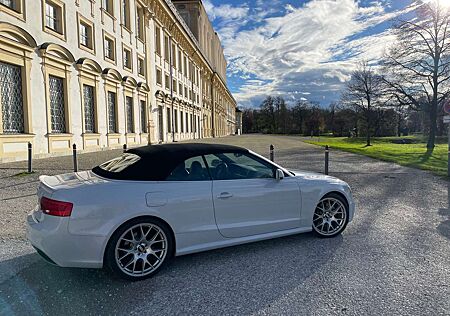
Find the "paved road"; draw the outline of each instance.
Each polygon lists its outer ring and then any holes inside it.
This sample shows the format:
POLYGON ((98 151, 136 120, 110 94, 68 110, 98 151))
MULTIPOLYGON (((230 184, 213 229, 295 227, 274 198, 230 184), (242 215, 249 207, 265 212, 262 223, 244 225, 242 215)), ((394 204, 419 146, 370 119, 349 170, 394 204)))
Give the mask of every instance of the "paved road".
MULTIPOLYGON (((175 260, 152 279, 131 284, 111 279, 104 271, 85 269, 64 269, 48 265, 36 255, 24 239, 23 221, 27 211, 33 207, 37 175, 43 173, 51 174, 70 171, 70 158, 54 158, 35 162, 37 174, 30 176, 13 176, 24 169, 25 163, 3 164, 0 169, 0 314, 59 314, 92 314, 229 315, 280 315, 450 315, 450 220, 448 182, 425 172, 352 154, 332 151, 330 172, 347 181, 352 187, 357 204, 357 216, 340 237, 324 240, 305 234, 180 257, 175 260)), ((244 145, 267 156, 269 143, 274 143, 276 150, 276 160, 290 168, 321 171, 323 167, 323 149, 303 143, 298 137, 242 136, 207 141, 244 145)), ((81 155, 80 166, 86 168, 119 153, 115 151, 81 155)))

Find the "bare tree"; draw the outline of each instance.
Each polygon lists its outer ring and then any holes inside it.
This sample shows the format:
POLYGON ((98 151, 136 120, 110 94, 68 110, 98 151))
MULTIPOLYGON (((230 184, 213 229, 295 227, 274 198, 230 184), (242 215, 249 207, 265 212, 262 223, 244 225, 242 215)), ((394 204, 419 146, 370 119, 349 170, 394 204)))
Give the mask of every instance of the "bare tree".
POLYGON ((357 69, 352 73, 350 81, 346 84, 346 88, 341 97, 341 102, 345 105, 355 109, 362 116, 366 123, 366 145, 371 147, 371 133, 372 123, 371 121, 373 109, 382 105, 383 89, 383 81, 380 76, 378 76, 365 60, 359 64, 357 69))
POLYGON ((393 30, 397 40, 386 55, 384 59, 384 81, 388 85, 398 104, 408 106, 416 110, 423 110, 428 113, 430 121, 430 128, 427 146, 428 150, 432 151, 435 145, 435 139, 437 127, 437 114, 441 106, 450 95, 449 83, 450 75, 450 35, 449 31, 450 13, 449 7, 442 4, 440 0, 423 1, 416 0, 415 18, 405 21, 399 21, 393 30))

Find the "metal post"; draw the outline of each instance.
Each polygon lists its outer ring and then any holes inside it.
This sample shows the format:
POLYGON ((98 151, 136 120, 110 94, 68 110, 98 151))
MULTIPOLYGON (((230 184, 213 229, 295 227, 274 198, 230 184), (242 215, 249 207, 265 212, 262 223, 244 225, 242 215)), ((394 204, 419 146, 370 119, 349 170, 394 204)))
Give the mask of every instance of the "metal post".
POLYGON ((329 147, 327 144, 325 147, 325 175, 328 175, 329 173, 329 147))
POLYGON ((125 153, 127 149, 127 144, 123 144, 123 152, 125 153))
POLYGON ((75 142, 73 145, 73 164, 74 172, 78 172, 78 168, 77 153, 77 148, 75 142))
POLYGON ((28 173, 32 173, 32 146, 31 142, 28 142, 28 173))
POLYGON ((270 148, 270 159, 273 163, 274 159, 274 147, 271 143, 270 148))
MULTIPOLYGON (((448 177, 450 177, 450 125, 447 126, 448 132, 448 177)), ((449 206, 450 208, 450 205, 449 206)))
MULTIPOLYGON (((448 165, 447 167, 448 169, 447 174, 448 172, 448 177, 450 177, 450 100, 444 104, 444 111, 446 114, 443 118, 443 123, 447 125, 448 135, 448 165)), ((449 197, 450 195, 450 190, 449 192, 449 197)))

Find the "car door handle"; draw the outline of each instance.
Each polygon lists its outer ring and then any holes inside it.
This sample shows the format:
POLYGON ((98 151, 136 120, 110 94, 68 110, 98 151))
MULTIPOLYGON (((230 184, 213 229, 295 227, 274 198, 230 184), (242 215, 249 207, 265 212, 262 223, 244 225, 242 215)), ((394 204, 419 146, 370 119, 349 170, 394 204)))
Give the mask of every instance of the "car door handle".
POLYGON ((230 198, 234 195, 228 192, 222 192, 221 194, 216 197, 220 199, 225 199, 230 198))

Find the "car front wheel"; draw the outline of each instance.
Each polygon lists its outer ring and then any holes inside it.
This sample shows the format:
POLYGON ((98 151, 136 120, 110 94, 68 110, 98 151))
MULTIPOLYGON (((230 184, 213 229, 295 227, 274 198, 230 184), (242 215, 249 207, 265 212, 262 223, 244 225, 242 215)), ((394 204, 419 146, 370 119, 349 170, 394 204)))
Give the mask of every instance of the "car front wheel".
POLYGON ((333 237, 341 233, 345 228, 348 222, 348 205, 345 199, 339 195, 334 193, 330 193, 322 198, 319 202, 314 212, 313 219, 313 229, 315 233, 321 237, 333 237))
POLYGON ((116 275, 125 279, 135 281, 145 279, 156 273, 170 258, 173 252, 173 243, 172 236, 167 226, 162 222, 153 218, 141 219, 138 218, 129 222, 118 228, 109 241, 105 254, 106 267, 116 275))

